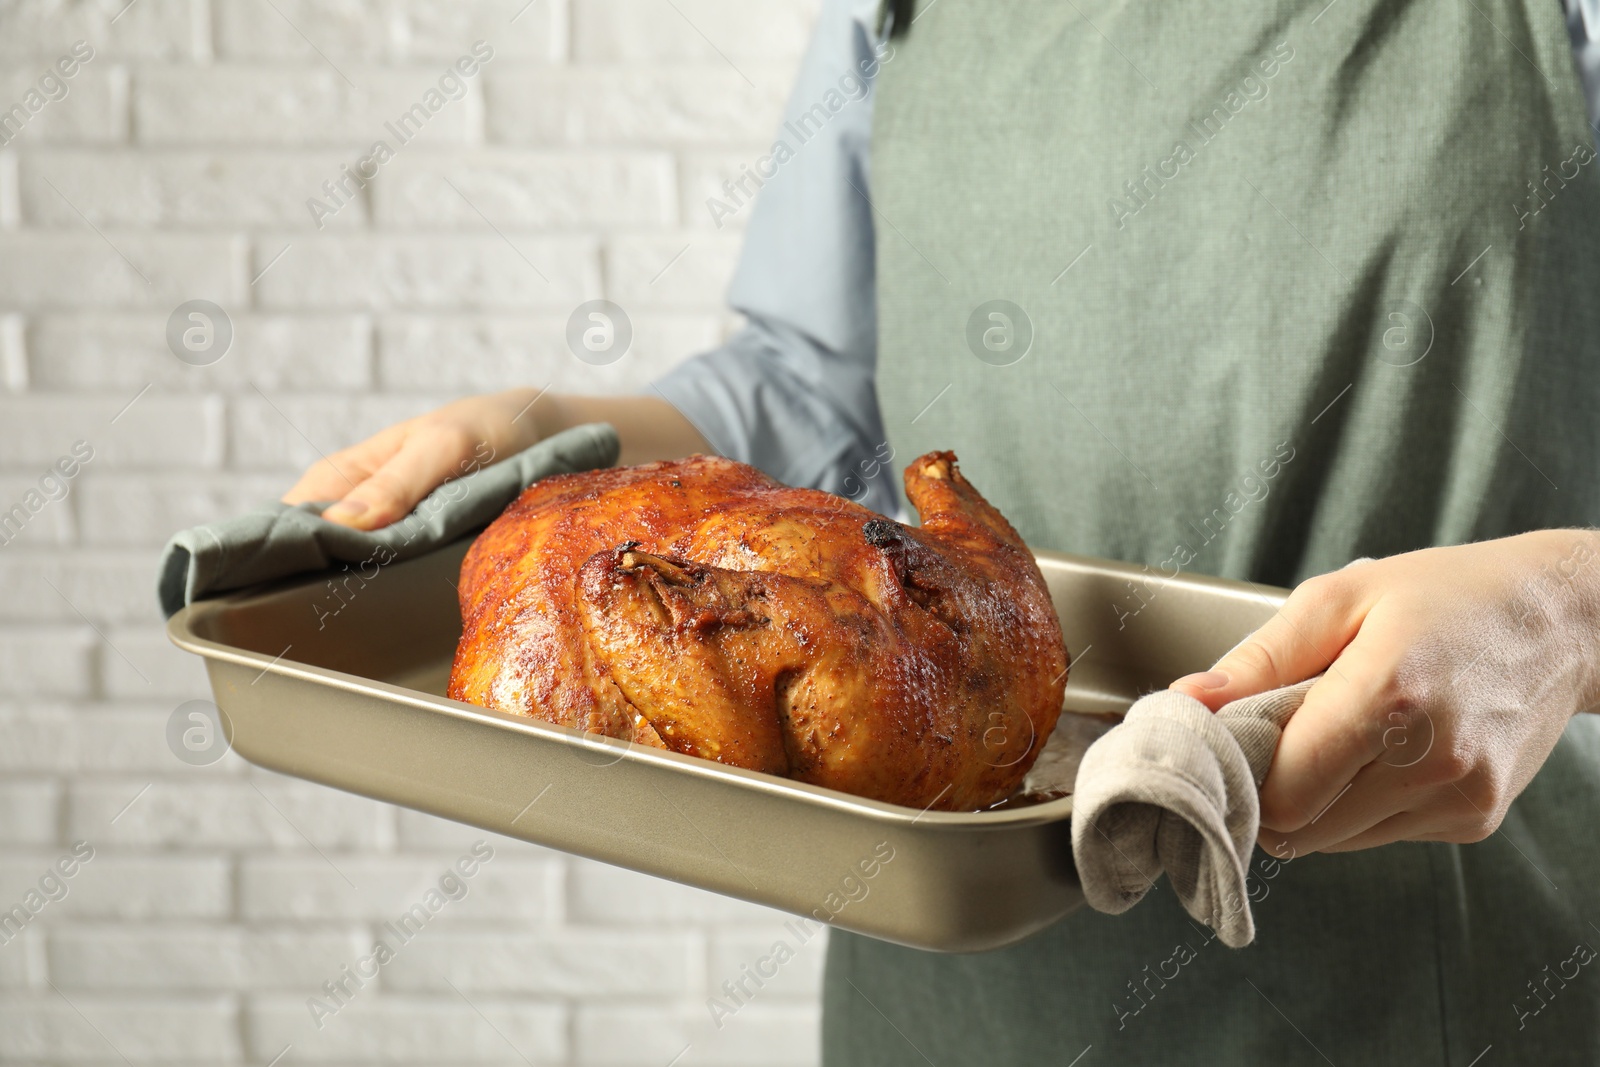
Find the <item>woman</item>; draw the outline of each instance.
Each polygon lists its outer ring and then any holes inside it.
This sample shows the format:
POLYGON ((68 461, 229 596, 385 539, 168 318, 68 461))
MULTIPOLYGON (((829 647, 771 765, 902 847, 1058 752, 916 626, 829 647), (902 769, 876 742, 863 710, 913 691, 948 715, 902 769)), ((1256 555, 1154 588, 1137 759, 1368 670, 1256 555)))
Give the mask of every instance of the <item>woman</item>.
MULTIPOLYGON (((716 448, 795 484, 823 486, 894 511, 893 471, 921 450, 947 448, 1032 545, 1298 587, 1281 614, 1211 671, 1173 683, 1212 705, 1327 671, 1285 733, 1263 792, 1254 946, 1234 952, 1206 938, 1161 887, 1126 916, 1079 912, 1017 947, 976 956, 936 956, 837 932, 830 942, 823 1031, 827 1063, 1401 1063, 1594 1062, 1600 1058, 1600 849, 1600 720, 1578 713, 1600 702, 1600 544, 1586 528, 1600 520, 1600 373, 1591 354, 1600 326, 1600 188, 1572 46, 1587 55, 1587 24, 1575 1, 1569 34, 1556 0, 1350 0, 1244 5, 952 0, 898 4, 882 37, 874 3, 838 1, 826 7, 778 144, 756 169, 766 184, 730 298, 750 324, 727 344, 655 382, 657 396, 605 399, 512 392, 453 404, 339 454, 308 473, 285 500, 344 498, 328 517, 367 528, 395 520, 484 440, 503 453, 574 423, 604 418, 621 429, 626 463, 716 448), (874 81, 872 97, 858 100, 849 77, 874 81)), ((1109 604, 1130 627, 1137 605, 1109 604)))

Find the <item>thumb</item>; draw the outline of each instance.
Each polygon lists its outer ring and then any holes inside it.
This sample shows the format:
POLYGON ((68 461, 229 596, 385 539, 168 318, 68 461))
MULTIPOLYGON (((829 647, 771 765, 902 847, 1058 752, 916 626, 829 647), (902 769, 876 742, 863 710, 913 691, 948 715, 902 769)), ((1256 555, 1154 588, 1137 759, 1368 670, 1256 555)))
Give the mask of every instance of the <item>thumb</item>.
POLYGON ((397 450, 371 474, 324 511, 323 519, 369 532, 389 525, 409 514, 423 498, 444 482, 462 474, 461 463, 471 456, 471 445, 463 438, 438 429, 420 428, 408 433, 397 450))
POLYGON ((1231 701, 1303 681, 1326 670, 1358 633, 1367 606, 1362 583, 1350 574, 1336 572, 1301 582, 1275 616, 1229 651, 1208 671, 1187 675, 1172 682, 1170 688, 1195 698, 1215 712, 1231 701))

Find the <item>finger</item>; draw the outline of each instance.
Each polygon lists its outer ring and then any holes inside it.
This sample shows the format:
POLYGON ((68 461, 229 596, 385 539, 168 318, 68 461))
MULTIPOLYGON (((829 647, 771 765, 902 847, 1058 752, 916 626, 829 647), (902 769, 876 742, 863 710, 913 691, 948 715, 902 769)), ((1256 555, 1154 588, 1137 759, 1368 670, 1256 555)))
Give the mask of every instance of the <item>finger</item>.
POLYGON ((1330 850, 1341 843, 1364 835, 1406 810, 1418 798, 1395 787, 1393 769, 1374 762, 1368 765, 1340 789, 1322 809, 1314 813, 1309 822, 1295 830, 1284 831, 1263 826, 1261 833, 1274 835, 1299 854, 1330 850))
POLYGON ((280 498, 286 504, 294 505, 311 501, 335 501, 341 499, 375 471, 398 450, 406 434, 407 426, 403 423, 392 426, 357 444, 324 457, 310 467, 287 493, 280 498))
POLYGON ((1366 583, 1351 574, 1336 572, 1302 582, 1275 616, 1228 653, 1209 671, 1177 679, 1170 686, 1199 700, 1215 711, 1232 700, 1303 681, 1328 668, 1358 632, 1370 602, 1366 583))
POLYGON ((1480 813, 1448 803, 1448 796, 1443 790, 1433 794, 1415 799, 1413 808, 1395 815, 1342 842, 1321 848, 1323 852, 1350 851, 1404 841, 1466 844, 1482 841, 1499 829, 1499 822, 1482 818, 1480 813))
POLYGON ((423 430, 408 434, 399 450, 368 477, 324 512, 324 518, 362 530, 372 530, 386 526, 410 513, 421 499, 439 485, 458 474, 461 460, 472 452, 463 435, 451 430, 423 430))
POLYGON ((370 470, 348 457, 336 454, 320 459, 308 469, 294 485, 279 498, 283 503, 294 505, 307 502, 337 500, 356 486, 370 474, 370 470))
MULTIPOLYGON (((1389 672, 1390 641, 1363 633, 1355 638, 1307 693, 1306 699, 1285 725, 1261 792, 1261 824, 1282 833, 1293 833, 1327 817, 1331 806, 1386 749, 1383 725, 1384 696, 1389 672)), ((1335 814, 1329 825, 1353 833, 1392 813, 1391 809, 1376 811, 1367 823, 1354 824, 1363 805, 1349 805, 1350 814, 1335 814)))
POLYGON ((1298 857, 1299 853, 1290 842, 1287 836, 1263 827, 1259 829, 1257 837, 1257 844, 1271 856, 1282 862, 1288 862, 1298 857))
POLYGON ((1383 820, 1344 840, 1323 845, 1318 851, 1329 853, 1355 851, 1408 840, 1423 840, 1437 826, 1430 826, 1429 816, 1413 811, 1397 812, 1383 820))

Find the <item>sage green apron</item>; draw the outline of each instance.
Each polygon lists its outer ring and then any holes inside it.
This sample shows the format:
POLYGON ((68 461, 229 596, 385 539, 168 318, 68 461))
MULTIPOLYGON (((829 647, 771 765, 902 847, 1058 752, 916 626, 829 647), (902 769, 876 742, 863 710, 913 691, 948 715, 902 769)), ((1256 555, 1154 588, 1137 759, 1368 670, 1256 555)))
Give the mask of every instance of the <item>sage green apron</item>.
MULTIPOLYGON (((1036 546, 1286 585, 1365 556, 1600 520, 1600 182, 1559 0, 1337 0, 1333 1, 923 0, 901 16, 876 91, 872 164, 880 328, 878 395, 896 455, 953 448, 973 481, 1036 546)), ((1080 911, 1018 946, 970 957, 927 954, 839 932, 831 940, 823 1019, 826 1064, 1133 1064, 1600 1063, 1600 925, 1600 717, 1580 714, 1496 835, 1474 846, 1407 844, 1273 865, 1257 852, 1257 942, 1234 952, 1191 924, 1164 885, 1122 917, 1080 911)), ((1138 624, 1133 602, 1104 607, 1138 624)))

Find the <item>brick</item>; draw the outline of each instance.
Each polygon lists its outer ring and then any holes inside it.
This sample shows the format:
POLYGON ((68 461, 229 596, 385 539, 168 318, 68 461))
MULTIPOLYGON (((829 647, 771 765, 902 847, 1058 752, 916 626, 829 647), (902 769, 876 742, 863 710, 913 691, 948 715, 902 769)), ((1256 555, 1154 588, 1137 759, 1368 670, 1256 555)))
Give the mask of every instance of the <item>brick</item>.
POLYGON ((594 861, 573 858, 569 864, 568 910, 572 921, 609 925, 651 926, 702 923, 757 923, 779 926, 786 916, 767 908, 594 861))
POLYGON ((59 783, 48 779, 0 779, 0 845, 50 845, 56 843, 59 836, 58 818, 61 790, 59 783))
POLYGON ((144 628, 102 627, 106 635, 106 645, 100 650, 101 678, 106 697, 144 700, 167 699, 174 705, 188 699, 211 699, 212 690, 201 658, 177 648, 169 641, 162 626, 152 625, 144 628))
MULTIPOLYGON (((88 842, 95 847, 95 856, 68 881, 68 896, 46 906, 30 925, 52 930, 61 920, 98 918, 133 921, 173 918, 195 921, 227 917, 231 906, 231 884, 227 860, 220 856, 162 856, 120 853, 105 846, 105 835, 98 833, 88 842)), ((70 849, 53 850, 11 850, 0 870, 0 907, 10 908, 70 849)))
POLYGON ((417 937, 384 972, 388 989, 449 994, 453 985, 469 995, 475 992, 573 997, 588 996, 678 996, 688 985, 698 939, 683 934, 591 931, 520 933, 503 931, 470 933, 449 930, 427 938, 417 937))
POLYGON ((95 647, 99 639, 86 626, 53 627, 38 625, 24 629, 0 628, 0 678, 4 678, 7 694, 11 696, 87 696, 92 690, 95 647))
POLYGON ((370 324, 360 315, 244 315, 224 304, 235 335, 228 353, 210 366, 196 367, 181 361, 167 348, 165 331, 169 311, 160 314, 42 316, 31 321, 27 336, 30 381, 35 389, 71 391, 93 382, 100 389, 125 389, 129 397, 149 383, 159 392, 242 392, 254 396, 253 389, 362 390, 370 385, 370 324))
MULTIPOLYGON (((291 485, 283 476, 198 472, 187 475, 154 474, 86 476, 78 487, 76 499, 84 542, 91 545, 160 547, 177 531, 241 514, 276 500, 291 485)), ((145 582, 144 599, 154 605, 152 561, 146 553, 141 557, 145 582)))
POLYGON ((407 808, 396 808, 398 847, 404 851, 459 855, 468 851, 477 840, 485 840, 495 849, 497 858, 541 859, 559 861, 564 854, 540 846, 407 808))
MULTIPOLYGON (((61 494, 61 480, 47 478, 42 485, 39 478, 45 476, 48 468, 41 466, 39 476, 0 475, 0 532, 0 566, 4 566, 5 551, 17 548, 70 545, 77 540, 77 527, 73 507, 66 497, 52 499, 50 494, 61 494), (15 505, 22 505, 27 517, 19 526, 16 517, 10 514, 15 505), (27 502, 31 493, 40 510, 32 511, 27 502)), ((71 483, 67 483, 69 498, 71 494, 71 483)), ((0 602, 0 613, 6 609, 0 602)), ((25 610, 27 605, 15 605, 25 610)))
MULTIPOLYGON (((46 974, 46 936, 43 930, 31 925, 0 948, 0 990, 12 990, 43 987, 46 974)), ((13 902, 8 900, 4 906, 10 907, 13 902)))
POLYGON ((193 0, 144 0, 125 8, 123 3, 12 3, 0 8, 0 58, 19 61, 25 69, 29 64, 25 60, 52 61, 79 40, 88 41, 96 51, 90 65, 119 57, 175 61, 194 54, 193 0))
MULTIPOLYGON (((363 440, 382 429, 436 407, 438 400, 398 396, 381 396, 354 398, 278 395, 267 398, 252 394, 233 401, 230 449, 236 467, 303 470, 317 460, 363 440)), ((279 493, 288 489, 293 480, 283 483, 279 493)))
POLYGON ((222 456, 222 405, 219 398, 163 396, 153 390, 141 396, 138 388, 112 394, 0 396, 0 465, 35 469, 39 472, 69 453, 75 441, 83 440, 94 450, 91 458, 82 464, 83 474, 112 467, 219 467, 222 456))
POLYGON ((671 224, 675 215, 674 166, 665 153, 591 153, 499 151, 441 154, 417 152, 400 155, 381 170, 372 185, 375 221, 385 227, 480 229, 484 216, 503 229, 520 227, 656 226, 671 224))
POLYGON ((625 307, 718 310, 724 306, 726 291, 740 252, 741 238, 734 230, 718 234, 701 232, 617 237, 610 241, 607 250, 609 297, 625 307))
POLYGON ((308 64, 293 67, 240 65, 208 67, 151 67, 135 75, 132 90, 133 119, 139 142, 154 145, 330 145, 345 153, 356 147, 364 155, 375 141, 383 140, 397 153, 416 145, 462 143, 475 138, 479 123, 479 75, 466 81, 465 97, 447 100, 415 133, 415 126, 400 127, 397 120, 437 84, 444 68, 431 65, 402 68, 363 67, 339 60, 337 70, 315 57, 308 64), (385 122, 395 122, 401 136, 385 128, 385 122))
POLYGON ((550 386, 554 392, 593 394, 632 393, 685 358, 715 346, 721 337, 718 320, 712 315, 629 314, 635 335, 628 352, 614 363, 597 367, 579 360, 566 345, 567 317, 398 317, 381 321, 378 327, 377 379, 385 388, 405 390, 497 391, 519 385, 550 386))
POLYGON ((163 234, 108 230, 99 235, 84 228, 59 232, 24 231, 0 234, 0 304, 42 310, 93 308, 152 308, 167 312, 190 299, 208 299, 226 306, 233 301, 233 265, 237 256, 233 237, 163 234))
POLYGON ((757 1001, 744 1005, 718 1029, 706 1007, 661 1007, 642 1005, 580 1006, 575 1021, 575 1063, 589 1065, 668 1063, 688 1046, 693 1050, 685 1060, 696 1064, 739 1065, 754 1063, 811 1067, 819 1062, 819 1012, 809 1007, 768 1005, 757 1001))
POLYGON ((235 1007, 225 998, 207 997, 173 1000, 69 994, 70 1000, 54 991, 8 998, 0 1007, 0 1058, 116 1062, 235 1061, 241 1053, 235 1007))
POLYGON ((48 955, 51 978, 64 990, 187 990, 200 992, 282 990, 311 994, 345 965, 371 951, 372 939, 366 931, 353 927, 247 929, 239 927, 187 926, 133 927, 75 924, 50 933, 48 955))
MULTIPOLYGON (((25 344, 25 320, 21 314, 0 314, 0 388, 12 392, 24 392, 28 387, 25 344)), ((15 205, 11 198, 14 188, 16 157, 14 153, 0 152, 0 229, 13 228, 17 222, 15 205)))
POLYGON ((10 547, 0 550, 0 625, 9 622, 50 621, 70 624, 80 622, 79 610, 98 625, 108 622, 158 622, 161 618, 154 593, 155 571, 148 553, 77 552, 70 555, 57 552, 24 551, 10 547))
POLYGON ((565 1013, 560 1006, 497 1001, 482 997, 442 999, 384 996, 369 988, 358 991, 348 1004, 331 1017, 321 1018, 322 1028, 307 1036, 308 1027, 314 1025, 305 999, 256 998, 245 1008, 250 1058, 265 1063, 292 1042, 295 1062, 450 1063, 558 1063, 566 1058, 565 1013))
POLYGON ((818 0, 782 0, 755 5, 741 0, 676 0, 671 6, 647 0, 584 0, 573 8, 574 59, 586 62, 697 61, 713 67, 731 60, 790 60, 784 70, 791 72, 807 41, 818 10, 818 0))
POLYGON ((164 730, 178 702, 142 704, 120 701, 114 704, 81 707, 73 712, 76 738, 74 768, 86 776, 105 774, 142 774, 147 781, 150 775, 180 773, 186 778, 239 775, 249 766, 235 753, 230 753, 215 763, 200 768, 180 763, 167 746, 164 730))
POLYGON ((187 777, 237 775, 248 765, 234 753, 204 768, 179 763, 165 744, 165 728, 177 702, 95 704, 72 706, 41 701, 29 701, 0 705, 0 772, 29 774, 82 772, 143 775, 180 773, 187 777))
MULTIPOLYGON (((61 150, 29 153, 21 161, 19 177, 22 218, 33 224, 66 227, 82 225, 73 204, 98 227, 190 228, 259 226, 266 227, 320 228, 306 205, 307 198, 324 196, 322 182, 339 180, 343 164, 353 164, 362 154, 186 151, 147 153, 61 150)), ((324 222, 328 227, 353 228, 366 223, 365 201, 358 199, 324 222)))
MULTIPOLYGON (((97 58, 65 83, 68 90, 66 97, 45 103, 37 112, 30 113, 19 129, 16 118, 0 131, 0 144, 10 143, 21 146, 45 142, 81 142, 104 143, 120 139, 124 131, 121 113, 125 80, 102 58, 97 58)), ((38 82, 60 54, 54 52, 32 62, 8 61, 0 72, 0 112, 11 113, 13 106, 23 105, 28 91, 38 88, 38 82)), ((10 37, 0 29, 0 41, 10 37)), ((11 9, 26 5, 7 5, 11 9)))
MULTIPOLYGON (((77 765, 79 723, 71 706, 36 700, 20 701, 11 677, 7 676, 6 692, 10 702, 0 705, 0 771, 11 773, 45 773, 73 770, 77 765)), ((0 637, 0 648, 6 647, 0 637)))
POLYGON ((826 951, 826 930, 812 923, 801 928, 799 920, 787 920, 810 936, 806 940, 782 923, 774 922, 771 929, 763 931, 717 930, 711 934, 707 975, 707 995, 723 996, 722 982, 746 980, 747 988, 754 988, 747 976, 752 970, 763 983, 757 992, 763 1004, 776 1000, 799 1000, 813 1002, 819 999, 826 951), (774 949, 781 942, 794 954, 778 965, 774 949), (771 970, 776 965, 777 976, 768 978, 761 975, 760 970, 771 970))
POLYGON ((390 5, 382 0, 277 0, 270 4, 226 1, 215 6, 215 31, 220 56, 230 60, 284 60, 320 65, 323 55, 335 60, 379 60, 393 55, 398 21, 390 5))
POLYGON ((566 46, 566 3, 561 0, 518 0, 510 4, 497 0, 454 0, 448 4, 429 0, 395 0, 400 17, 400 51, 414 60, 430 58, 441 61, 453 61, 469 50, 472 43, 482 39, 495 49, 491 64, 513 60, 519 67, 530 61, 550 61, 564 59, 566 46))
MULTIPOLYGON (((513 231, 500 233, 466 234, 301 237, 293 250, 261 278, 256 287, 261 307, 301 310, 522 310, 542 308, 566 310, 600 292, 597 246, 589 238, 531 236, 513 231)), ((255 269, 260 271, 271 252, 259 252, 255 269)), ((263 248, 281 247, 281 243, 264 241, 263 248)))
POLYGON ((487 128, 491 141, 519 144, 571 143, 627 146, 719 146, 768 142, 778 125, 790 78, 763 66, 745 70, 754 86, 729 67, 588 67, 559 72, 492 70, 486 74, 487 128))
POLYGON ((272 776, 251 775, 246 781, 177 779, 158 780, 108 829, 103 829, 144 783, 135 779, 101 779, 73 784, 69 792, 68 821, 70 837, 88 839, 98 831, 121 847, 180 849, 211 848, 306 850, 374 849, 386 841, 387 809, 373 801, 318 785, 272 776))
POLYGON ((746 177, 746 190, 760 188, 747 177, 753 174, 758 182, 757 164, 770 153, 770 146, 753 145, 741 151, 687 154, 681 164, 681 220, 684 227, 739 233, 749 223, 755 201, 736 188, 742 202, 735 205, 723 185, 746 177), (707 203, 714 199, 735 209, 732 215, 721 212, 714 216, 707 203))
MULTIPOLYGON (((242 914, 250 920, 344 920, 391 921, 421 900, 425 894, 466 850, 423 856, 330 855, 331 864, 319 856, 246 856, 241 869, 240 899, 242 914)), ((467 882, 468 896, 445 905, 423 930, 424 936, 438 924, 493 920, 541 921, 554 914, 558 861, 510 858, 498 853, 467 882)))
POLYGON ((391 58, 451 62, 469 53, 473 42, 481 39, 494 47, 494 60, 547 60, 559 58, 563 43, 557 33, 559 4, 536 2, 520 13, 521 3, 509 6, 495 0, 458 0, 444 5, 430 0, 401 0, 392 4, 363 0, 331 4, 314 0, 284 0, 277 5, 282 15, 261 4, 227 3, 218 6, 218 36, 223 54, 229 59, 319 61, 317 50, 333 59, 372 60, 391 58))

